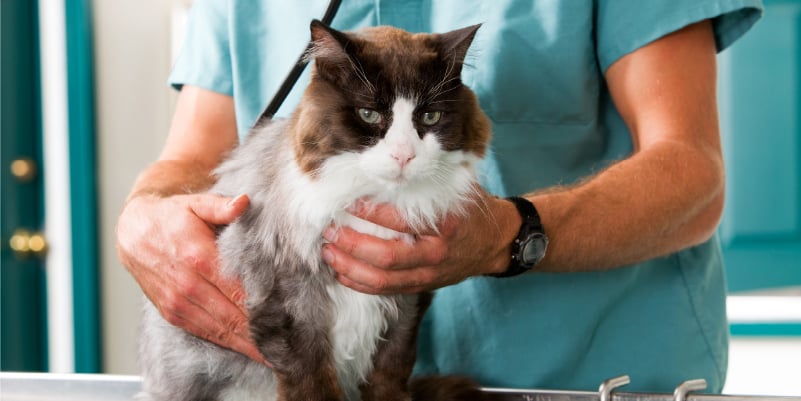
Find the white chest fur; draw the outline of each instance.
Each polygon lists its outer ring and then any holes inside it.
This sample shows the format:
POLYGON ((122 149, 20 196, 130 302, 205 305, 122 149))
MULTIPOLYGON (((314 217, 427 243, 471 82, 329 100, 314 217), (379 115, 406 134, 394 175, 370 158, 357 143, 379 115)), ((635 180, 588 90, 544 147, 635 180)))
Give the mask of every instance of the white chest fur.
MULTIPOLYGON (((334 356, 340 383, 348 399, 356 399, 359 384, 365 381, 367 375, 373 368, 372 358, 390 321, 398 318, 398 309, 395 298, 386 296, 369 295, 357 292, 335 282, 327 288, 332 304, 334 320, 331 336, 333 340, 334 356)), ((337 219, 339 224, 348 226, 358 231, 387 239, 403 237, 402 234, 360 219, 346 213, 341 213, 337 219)))
POLYGON ((373 366, 372 359, 382 335, 387 327, 388 319, 397 318, 397 307, 394 299, 390 297, 362 294, 335 282, 327 288, 332 304, 334 320, 331 336, 333 343, 335 364, 337 368, 340 384, 348 399, 357 399, 353 396, 358 394, 358 385, 366 380, 367 374, 371 371, 373 366))

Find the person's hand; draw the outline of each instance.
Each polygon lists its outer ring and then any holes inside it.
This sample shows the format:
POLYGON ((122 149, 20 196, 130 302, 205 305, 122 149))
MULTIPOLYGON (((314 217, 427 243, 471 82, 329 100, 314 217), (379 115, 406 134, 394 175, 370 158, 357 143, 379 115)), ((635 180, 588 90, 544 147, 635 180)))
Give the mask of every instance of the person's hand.
POLYGON ((161 197, 147 195, 135 196, 129 200, 119 218, 117 228, 117 250, 121 260, 142 288, 145 294, 168 322, 197 336, 246 355, 255 360, 266 363, 250 337, 244 291, 241 282, 221 277, 215 231, 217 226, 230 224, 248 208, 249 200, 246 195, 230 198, 206 194, 190 194, 161 197))
POLYGON ((329 243, 324 244, 322 252, 324 261, 337 273, 337 278, 343 285, 364 293, 376 294, 412 293, 430 290, 457 283, 471 276, 504 271, 508 265, 510 256, 510 244, 517 234, 520 224, 520 217, 513 204, 505 200, 492 197, 480 190, 464 215, 449 214, 438 225, 437 230, 415 233, 404 220, 395 208, 385 204, 369 205, 362 201, 348 212, 357 217, 399 232, 413 235, 415 241, 387 240, 360 233, 344 226, 338 229, 330 226, 323 235, 329 243))

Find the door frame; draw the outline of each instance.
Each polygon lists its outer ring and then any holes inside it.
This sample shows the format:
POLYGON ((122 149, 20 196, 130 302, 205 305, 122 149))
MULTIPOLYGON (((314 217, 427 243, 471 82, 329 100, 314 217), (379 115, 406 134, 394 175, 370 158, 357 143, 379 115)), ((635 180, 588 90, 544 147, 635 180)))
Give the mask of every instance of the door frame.
POLYGON ((96 182, 92 27, 90 0, 38 0, 39 6, 41 62, 43 143, 45 159, 45 203, 46 235, 51 246, 47 256, 48 329, 50 365, 50 372, 96 373, 101 371, 100 315, 99 309, 96 182))
POLYGON ((73 289, 75 364, 75 371, 79 373, 95 373, 101 370, 101 348, 98 270, 99 272, 97 181, 96 167, 94 83, 92 20, 91 0, 66 0, 67 95, 69 108, 69 128, 70 182, 71 205, 81 205, 71 208, 72 233, 73 289))

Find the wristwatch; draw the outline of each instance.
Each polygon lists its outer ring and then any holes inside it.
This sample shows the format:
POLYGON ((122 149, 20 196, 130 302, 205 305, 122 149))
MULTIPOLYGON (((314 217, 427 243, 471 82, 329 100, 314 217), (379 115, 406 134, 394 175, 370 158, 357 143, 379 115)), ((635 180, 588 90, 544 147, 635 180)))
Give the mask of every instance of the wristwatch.
POLYGON ((490 275, 498 278, 515 276, 528 271, 535 267, 545 256, 548 245, 548 238, 545 233, 538 213, 533 203, 526 199, 521 197, 510 197, 506 199, 512 202, 516 207, 522 219, 522 223, 517 237, 512 243, 511 258, 509 266, 506 271, 490 275))

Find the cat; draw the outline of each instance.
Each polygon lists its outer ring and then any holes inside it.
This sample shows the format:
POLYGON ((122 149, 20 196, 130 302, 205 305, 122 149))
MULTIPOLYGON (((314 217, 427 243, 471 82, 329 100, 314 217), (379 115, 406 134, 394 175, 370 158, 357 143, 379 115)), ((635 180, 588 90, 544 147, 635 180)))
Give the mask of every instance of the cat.
POLYGON ((353 32, 340 32, 315 20, 310 25, 313 44, 307 56, 314 61, 310 82, 293 114, 287 119, 260 118, 243 143, 215 170, 218 180, 211 192, 231 196, 246 192, 252 205, 238 220, 221 230, 217 238, 224 275, 240 278, 245 285, 252 337, 272 369, 237 353, 192 336, 162 320, 154 306, 146 302, 140 350, 144 384, 140 399, 164 401, 293 400, 417 400, 480 399, 484 396, 469 379, 432 377, 408 381, 415 360, 417 328, 432 297, 430 293, 383 296, 361 294, 340 284, 321 257, 322 233, 329 225, 346 226, 387 239, 414 241, 414 237, 374 225, 347 213, 345 209, 362 199, 394 205, 417 230, 432 229, 438 220, 449 213, 464 213, 476 189, 475 164, 484 156, 490 137, 490 125, 473 92, 460 79, 465 56, 479 25, 440 34, 414 34, 392 27, 372 27, 353 32))

